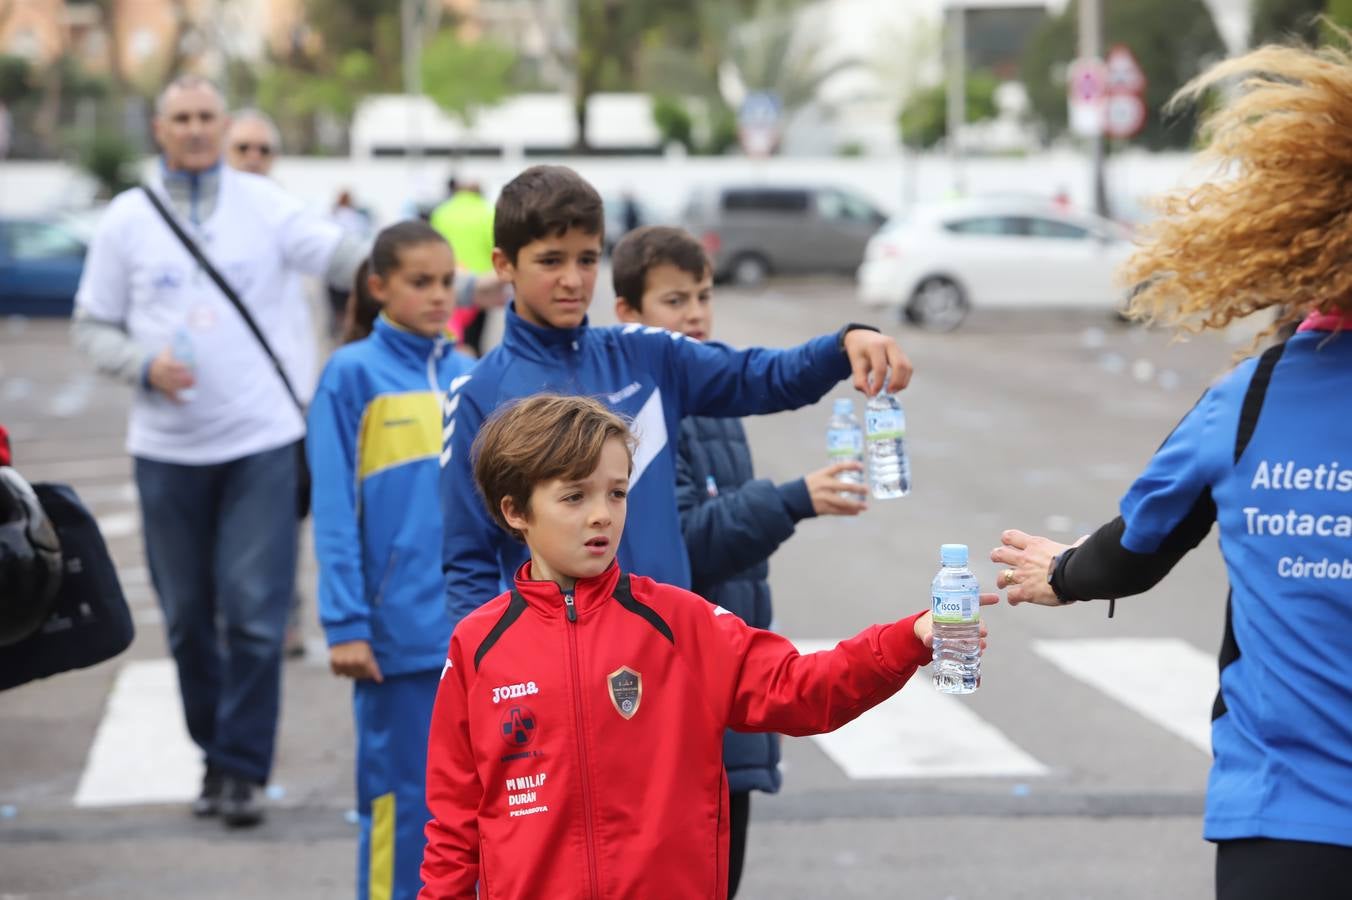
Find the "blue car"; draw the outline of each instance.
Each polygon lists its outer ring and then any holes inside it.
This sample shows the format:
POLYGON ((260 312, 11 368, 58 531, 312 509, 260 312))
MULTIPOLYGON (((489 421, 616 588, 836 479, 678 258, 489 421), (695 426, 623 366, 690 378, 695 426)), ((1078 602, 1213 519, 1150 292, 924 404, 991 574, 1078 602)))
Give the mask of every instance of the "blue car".
POLYGON ((68 227, 55 222, 39 219, 0 218, 0 316, 14 315, 63 317, 71 315, 86 251, 86 242, 68 227))

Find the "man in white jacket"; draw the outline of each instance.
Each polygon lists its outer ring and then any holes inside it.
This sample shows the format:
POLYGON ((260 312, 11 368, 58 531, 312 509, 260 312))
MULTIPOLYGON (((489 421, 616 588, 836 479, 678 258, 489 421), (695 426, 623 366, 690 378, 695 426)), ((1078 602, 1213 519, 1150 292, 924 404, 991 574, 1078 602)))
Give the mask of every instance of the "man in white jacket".
MULTIPOLYGON (((90 246, 76 300, 73 339, 102 372, 127 382, 135 392, 127 438, 140 497, 148 565, 164 616, 169 646, 176 662, 188 732, 205 753, 206 773, 194 813, 221 816, 228 826, 252 826, 263 818, 257 791, 270 776, 279 709, 283 631, 293 586, 296 556, 297 443, 304 437, 304 419, 244 319, 194 260, 139 187, 116 196, 103 217, 90 246)), ((349 284, 366 249, 322 217, 311 215, 270 180, 222 166, 223 139, 229 123, 220 91, 205 79, 189 76, 171 82, 158 99, 154 132, 162 153, 156 175, 148 184, 239 297, 276 353, 284 356, 298 296, 286 286, 297 272, 319 276, 336 285, 349 284)))

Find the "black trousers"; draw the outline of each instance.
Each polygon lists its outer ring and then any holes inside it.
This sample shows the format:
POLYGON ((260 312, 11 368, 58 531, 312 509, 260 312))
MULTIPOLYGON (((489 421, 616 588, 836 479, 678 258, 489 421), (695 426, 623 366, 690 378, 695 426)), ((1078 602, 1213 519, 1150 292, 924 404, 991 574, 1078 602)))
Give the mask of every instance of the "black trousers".
POLYGON ((743 869, 750 810, 750 792, 731 792, 730 797, 730 807, 729 884, 728 898, 731 900, 736 895, 743 869))
POLYGON ((1259 839, 1245 839, 1218 842, 1216 869, 1216 900, 1281 900, 1286 897, 1304 900, 1346 900, 1352 896, 1352 847, 1339 845, 1285 840, 1259 839))

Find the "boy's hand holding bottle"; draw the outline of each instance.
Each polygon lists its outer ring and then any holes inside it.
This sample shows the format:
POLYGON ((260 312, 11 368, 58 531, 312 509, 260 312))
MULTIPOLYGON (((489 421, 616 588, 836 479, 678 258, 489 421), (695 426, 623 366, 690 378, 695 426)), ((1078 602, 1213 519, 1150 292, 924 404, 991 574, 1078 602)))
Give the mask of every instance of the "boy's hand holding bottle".
POLYGON ((883 390, 892 393, 905 389, 910 380, 913 366, 893 338, 882 334, 868 327, 853 327, 843 335, 842 345, 851 365, 853 387, 871 397, 883 390))
MULTIPOLYGON (((915 635, 928 647, 933 647, 933 626, 932 611, 928 611, 915 620, 914 629, 915 635)), ((979 603, 981 607, 997 605, 999 601, 999 595, 994 593, 981 593, 979 597, 979 603)), ((987 648, 988 628, 983 620, 979 629, 979 646, 983 654, 987 648)))
POLYGON ((848 460, 830 464, 803 477, 816 515, 855 516, 867 509, 866 499, 869 489, 862 484, 863 463, 853 460, 848 460))
POLYGON ((356 679, 368 679, 382 684, 383 678, 369 642, 361 640, 333 644, 330 648, 330 668, 334 675, 356 679))

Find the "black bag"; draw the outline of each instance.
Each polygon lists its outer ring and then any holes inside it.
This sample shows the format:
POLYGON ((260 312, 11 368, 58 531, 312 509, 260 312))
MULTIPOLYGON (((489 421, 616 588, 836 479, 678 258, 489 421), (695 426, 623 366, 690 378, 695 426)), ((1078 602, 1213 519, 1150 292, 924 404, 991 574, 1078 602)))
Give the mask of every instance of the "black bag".
POLYGON ((122 653, 134 638, 134 627, 129 609, 119 583, 117 573, 95 519, 68 485, 40 483, 32 486, 60 540, 62 560, 62 581, 50 615, 35 633, 16 643, 0 649, 0 691, 65 671, 94 665, 122 653))
MULTIPOLYGON (((306 417, 306 411, 291 383, 282 365, 253 318, 234 290, 207 258, 166 207, 156 193, 145 185, 140 188, 167 225, 193 258, 240 315, 272 364, 286 391, 304 421, 306 417)), ((297 469, 297 517, 302 520, 309 514, 311 497, 311 477, 303 438, 296 443, 297 469)))

